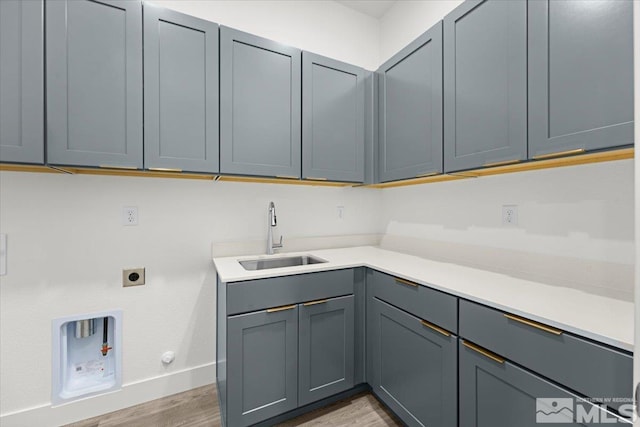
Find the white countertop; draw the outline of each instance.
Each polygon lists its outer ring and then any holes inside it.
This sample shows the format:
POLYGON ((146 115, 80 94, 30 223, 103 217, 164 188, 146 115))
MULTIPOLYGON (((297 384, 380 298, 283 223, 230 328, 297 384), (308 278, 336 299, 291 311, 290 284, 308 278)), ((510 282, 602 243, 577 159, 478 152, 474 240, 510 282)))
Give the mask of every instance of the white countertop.
POLYGON ((435 261, 369 246, 352 248, 317 250, 273 255, 224 257, 213 259, 220 281, 226 283, 256 279, 364 266, 434 288, 457 296, 534 320, 629 351, 633 351, 634 335, 634 303, 591 294, 574 289, 548 285, 483 270, 447 263, 435 261), (282 257, 301 254, 310 255, 324 259, 327 263, 246 272, 237 260, 282 257))

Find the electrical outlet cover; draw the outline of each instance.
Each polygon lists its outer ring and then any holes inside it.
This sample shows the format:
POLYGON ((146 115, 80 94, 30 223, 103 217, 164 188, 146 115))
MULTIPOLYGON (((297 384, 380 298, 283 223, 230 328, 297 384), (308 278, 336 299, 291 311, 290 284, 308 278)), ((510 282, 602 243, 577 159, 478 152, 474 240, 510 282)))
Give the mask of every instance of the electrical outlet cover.
POLYGON ((518 226, 518 205, 502 205, 502 226, 518 226))
POLYGON ((123 287, 138 286, 145 284, 145 268, 136 268, 132 269, 123 269, 122 278, 123 283, 123 287))
POLYGON ((122 210, 122 225, 127 226, 134 226, 138 225, 138 208, 135 206, 125 206, 122 210))

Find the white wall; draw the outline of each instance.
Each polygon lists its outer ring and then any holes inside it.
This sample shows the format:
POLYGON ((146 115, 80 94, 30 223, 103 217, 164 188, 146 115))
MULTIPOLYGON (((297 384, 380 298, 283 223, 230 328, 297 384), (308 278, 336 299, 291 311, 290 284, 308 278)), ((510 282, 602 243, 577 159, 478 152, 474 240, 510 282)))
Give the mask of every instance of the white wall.
POLYGON ((384 16, 380 19, 380 59, 381 63, 388 59, 436 23, 457 6, 463 2, 463 0, 424 0, 420 1, 412 0, 401 0, 396 2, 384 16))
POLYGON ((548 283, 574 287, 607 296, 628 300, 633 300, 634 236, 634 195, 633 188, 634 160, 604 163, 493 176, 416 186, 383 190, 384 221, 387 225, 383 246, 443 260, 498 271, 548 283), (502 205, 518 205, 518 225, 513 227, 502 226, 502 205))
POLYGON ((154 3, 191 15, 207 19, 212 21, 315 53, 357 65, 369 70, 375 70, 380 63, 379 52, 379 20, 353 10, 333 1, 324 0, 306 1, 267 1, 261 0, 223 1, 155 0, 154 3))
POLYGON ((285 248, 288 239, 298 237, 374 233, 382 230, 375 212, 379 211, 380 192, 368 189, 234 183, 184 180, 2 172, 0 176, 0 231, 8 234, 8 274, 1 278, 0 291, 1 334, 0 359, 0 380, 1 410, 4 414, 49 402, 51 370, 51 319, 64 316, 119 308, 124 310, 123 333, 123 379, 126 384, 213 362, 215 358, 215 276, 211 260, 211 242, 238 240, 266 239, 267 205, 272 199, 276 204, 279 223, 278 232, 284 235, 285 248), (125 268, 146 266, 146 286, 122 289, 121 269, 125 268), (128 228, 120 224, 122 206, 138 206, 140 225, 128 228), (161 366, 160 355, 167 350, 176 350, 176 361, 168 368, 161 366), (346 216, 339 221, 335 210, 338 205, 345 206, 346 216))

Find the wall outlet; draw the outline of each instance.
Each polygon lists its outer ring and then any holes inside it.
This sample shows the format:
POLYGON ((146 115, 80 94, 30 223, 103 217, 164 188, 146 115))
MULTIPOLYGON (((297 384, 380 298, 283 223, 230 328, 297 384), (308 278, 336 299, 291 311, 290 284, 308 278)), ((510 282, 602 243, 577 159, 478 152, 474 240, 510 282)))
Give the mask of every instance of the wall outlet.
POLYGON ((337 218, 340 220, 344 219, 345 211, 345 206, 341 206, 341 205, 336 207, 337 211, 337 218))
POLYGON ((145 284, 145 268, 137 268, 135 269, 124 269, 122 275, 123 287, 137 286, 145 284))
POLYGON ((134 226, 138 225, 138 208, 134 206, 125 206, 122 210, 122 225, 127 226, 134 226))
POLYGON ((502 205, 502 226, 516 226, 518 223, 518 205, 502 205))

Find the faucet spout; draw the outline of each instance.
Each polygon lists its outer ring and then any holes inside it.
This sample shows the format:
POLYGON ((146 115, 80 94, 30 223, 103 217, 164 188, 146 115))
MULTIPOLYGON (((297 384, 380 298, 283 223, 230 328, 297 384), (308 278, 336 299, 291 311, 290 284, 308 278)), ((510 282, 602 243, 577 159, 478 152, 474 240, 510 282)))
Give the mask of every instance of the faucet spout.
POLYGON ((269 205, 268 216, 268 223, 267 246, 267 254, 271 256, 274 252, 274 249, 283 248, 282 240, 282 236, 281 234, 279 243, 273 243, 273 228, 277 226, 277 221, 275 209, 275 204, 271 201, 269 205))

